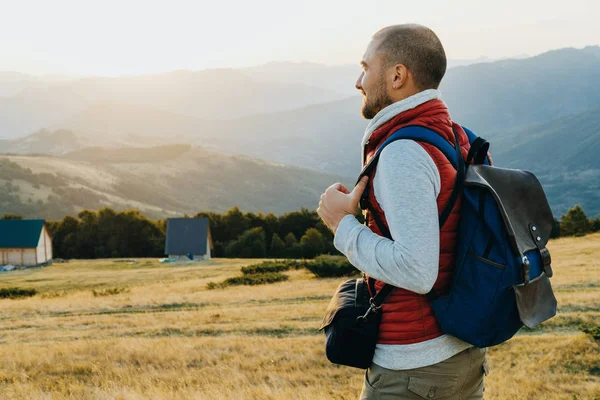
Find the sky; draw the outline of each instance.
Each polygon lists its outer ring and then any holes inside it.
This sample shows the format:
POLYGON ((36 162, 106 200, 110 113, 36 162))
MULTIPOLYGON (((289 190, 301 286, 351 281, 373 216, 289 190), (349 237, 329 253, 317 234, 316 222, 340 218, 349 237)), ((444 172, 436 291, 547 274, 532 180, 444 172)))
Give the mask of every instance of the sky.
POLYGON ((263 64, 272 61, 306 61, 327 64, 358 64, 372 34, 384 26, 402 23, 420 23, 433 29, 441 39, 449 59, 500 58, 527 55, 532 56, 552 49, 600 44, 600 1, 596 0, 508 0, 498 1, 476 0, 430 0, 426 1, 388 0, 299 0, 208 1, 68 0, 37 1, 27 0, 0 0, 0 71, 16 71, 35 74, 55 73, 110 76, 154 73, 185 69, 192 70, 229 67, 236 68, 263 64))

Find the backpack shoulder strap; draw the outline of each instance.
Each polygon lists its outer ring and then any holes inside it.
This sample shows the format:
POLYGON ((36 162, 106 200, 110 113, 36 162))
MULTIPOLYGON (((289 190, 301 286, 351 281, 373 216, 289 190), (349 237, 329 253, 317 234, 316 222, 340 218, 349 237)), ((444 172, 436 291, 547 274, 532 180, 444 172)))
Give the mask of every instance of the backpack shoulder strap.
POLYGON ((377 150, 377 151, 360 173, 356 183, 357 184, 363 176, 369 173, 374 168, 378 161, 380 154, 386 146, 400 139, 407 139, 429 144, 434 146, 442 152, 456 170, 458 166, 457 154, 453 146, 439 134, 432 130, 423 126, 417 125, 410 125, 401 128, 396 131, 385 140, 377 150))
MULTIPOLYGON (((370 172, 376 164, 383 149, 388 145, 396 140, 405 139, 413 140, 433 145, 441 151, 458 172, 457 179, 452 194, 439 217, 439 222, 440 228, 443 226, 450 214, 461 190, 465 172, 465 165, 460 148, 457 132, 453 130, 455 138, 455 145, 454 147, 446 140, 442 136, 430 129, 419 125, 411 125, 400 128, 395 132, 378 148, 376 153, 362 170, 357 180, 357 184, 364 175, 370 172)), ((383 225, 377 224, 381 231, 386 237, 392 238, 389 232, 383 225)))

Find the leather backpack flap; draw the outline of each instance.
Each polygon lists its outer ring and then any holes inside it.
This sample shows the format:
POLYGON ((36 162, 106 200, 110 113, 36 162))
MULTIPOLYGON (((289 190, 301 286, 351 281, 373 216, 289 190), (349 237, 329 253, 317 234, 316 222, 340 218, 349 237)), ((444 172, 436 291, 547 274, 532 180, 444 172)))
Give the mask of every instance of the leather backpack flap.
POLYGON ((494 197, 497 203, 513 245, 520 255, 532 250, 545 248, 551 233, 553 221, 553 216, 541 184, 533 174, 526 171, 493 167, 485 165, 472 165, 468 168, 465 180, 465 185, 474 185, 487 188, 494 197), (535 236, 530 232, 533 225, 535 229, 535 236))
POLYGON ((482 165, 472 165, 468 169, 464 185, 474 185, 487 188, 495 199, 506 227, 512 245, 518 254, 522 255, 533 250, 538 250, 542 261, 542 273, 530 281, 528 261, 525 266, 524 284, 514 285, 515 294, 520 317, 525 326, 531 328, 552 317, 556 314, 557 303, 550 284, 549 278, 552 274, 550 253, 546 247, 552 229, 553 215, 542 187, 535 175, 526 171, 493 167, 482 165))

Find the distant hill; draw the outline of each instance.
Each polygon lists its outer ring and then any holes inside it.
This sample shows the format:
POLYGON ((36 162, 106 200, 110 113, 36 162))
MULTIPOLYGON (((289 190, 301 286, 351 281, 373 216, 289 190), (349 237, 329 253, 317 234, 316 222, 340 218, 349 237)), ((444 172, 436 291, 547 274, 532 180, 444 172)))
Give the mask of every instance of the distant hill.
MULTIPOLYGON (((352 64, 340 65, 330 65, 308 62, 271 62, 257 66, 243 69, 240 71, 256 80, 268 82, 279 82, 300 84, 322 88, 345 94, 349 96, 356 94, 355 83, 361 72, 359 62, 362 54, 357 54, 356 62, 352 64)), ((474 59, 452 59, 448 60, 448 68, 498 61, 487 57, 481 57, 474 59)), ((528 56, 510 57, 516 59, 528 58, 528 56)))
POLYGON ((241 71, 254 79, 265 82, 275 82, 299 84, 322 88, 343 94, 349 96, 358 93, 355 87, 355 83, 361 72, 361 68, 359 64, 360 59, 360 55, 357 55, 357 59, 355 64, 343 65, 332 65, 334 66, 308 62, 271 62, 263 65, 242 69, 241 71))
POLYGON ((29 75, 17 72, 9 71, 0 72, 0 97, 7 97, 15 95, 26 87, 30 86, 35 79, 29 75))
POLYGON ((253 116, 231 121, 225 121, 212 127, 208 136, 203 135, 196 139, 198 144, 208 142, 220 151, 236 154, 244 154, 259 158, 337 173, 346 176, 356 176, 360 170, 361 157, 360 142, 368 122, 360 116, 361 96, 355 96, 334 102, 306 107, 302 109, 259 116, 253 116))
POLYGON ((84 147, 90 143, 83 138, 78 136, 70 130, 61 129, 53 132, 44 130, 35 133, 26 137, 10 140, 0 140, 0 148, 3 153, 26 154, 38 154, 59 155, 77 149, 84 147))
POLYGON ((0 156, 0 211, 21 213, 28 217, 60 218, 68 214, 73 215, 83 208, 95 209, 108 205, 117 209, 138 208, 152 218, 184 213, 193 214, 202 211, 224 212, 236 206, 245 211, 281 214, 302 208, 315 209, 318 205, 319 195, 336 180, 350 186, 352 179, 301 168, 272 163, 241 156, 230 156, 187 145, 157 147, 149 149, 125 148, 116 151, 99 148, 85 149, 70 153, 63 157, 33 156, 0 156))
POLYGON ((231 119, 254 114, 294 109, 308 105, 340 99, 345 95, 322 88, 292 83, 265 82, 255 80, 237 70, 231 69, 218 69, 199 71, 179 71, 153 75, 107 78, 94 77, 78 79, 45 87, 29 86, 13 96, 0 99, 0 138, 15 138, 43 128, 47 128, 76 114, 91 106, 101 103, 114 103, 148 107, 167 112, 186 115, 191 117, 210 120, 231 119))
POLYGON ((170 143, 189 143, 231 154, 241 154, 271 161, 327 171, 350 177, 360 170, 360 139, 368 122, 360 116, 361 97, 356 95, 350 98, 334 102, 309 106, 301 109, 223 121, 209 121, 147 107, 112 103, 104 103, 91 106, 58 124, 64 128, 53 131, 42 131, 29 136, 0 143, 3 153, 42 153, 60 155, 89 146, 109 147, 130 146, 144 147, 170 143))
POLYGON ((218 126, 221 122, 208 121, 186 115, 169 112, 147 106, 122 103, 106 102, 92 105, 55 125, 54 128, 64 128, 96 138, 107 134, 116 138, 123 135, 132 134, 147 138, 151 137, 169 139, 183 138, 188 142, 193 136, 202 139, 213 126, 218 126))
POLYGON ((490 136, 492 156, 496 164, 503 167, 524 169, 534 172, 541 180, 555 212, 564 212, 577 203, 583 206, 590 217, 600 214, 600 146, 600 106, 582 113, 578 113, 543 123, 495 134, 490 136))
POLYGON ((66 82, 70 80, 76 79, 76 77, 67 75, 57 74, 49 74, 38 76, 12 71, 0 71, 0 97, 10 97, 16 95, 25 89, 32 87, 45 87, 62 82, 66 82))
MULTIPOLYGON (((10 140, 0 140, 0 154, 36 154, 61 155, 93 146, 98 147, 115 150, 123 147, 150 147, 174 143, 179 139, 176 135, 159 137, 138 136, 134 134, 116 131, 116 134, 109 134, 102 130, 95 132, 83 133, 68 129, 46 130, 44 129, 24 137, 10 140)), ((188 137, 184 141, 189 141, 188 137)))
POLYGON ((528 124, 543 122, 573 113, 580 112, 600 105, 600 46, 590 46, 580 50, 571 48, 550 51, 531 58, 477 64, 449 69, 440 88, 455 120, 480 132, 496 131, 528 124))

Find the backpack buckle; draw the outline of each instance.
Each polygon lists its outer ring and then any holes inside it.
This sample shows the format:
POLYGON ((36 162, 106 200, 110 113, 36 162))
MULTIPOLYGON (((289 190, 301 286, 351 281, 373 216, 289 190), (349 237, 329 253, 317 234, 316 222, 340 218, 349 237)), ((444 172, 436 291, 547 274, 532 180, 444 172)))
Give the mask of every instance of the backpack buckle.
POLYGON ((524 281, 524 285, 528 285, 529 283, 530 263, 527 257, 525 256, 523 256, 522 261, 523 269, 524 281))
POLYGON ((542 261, 542 267, 544 271, 549 278, 553 276, 553 271, 551 267, 551 257, 550 253, 548 249, 544 247, 543 249, 540 249, 540 253, 542 261))
POLYGON ((368 318, 371 313, 378 313, 381 306, 382 305, 378 306, 374 303, 374 299, 372 296, 369 300, 370 306, 367 310, 364 315, 360 316, 357 317, 357 322, 365 322, 369 319, 368 318))
POLYGON ((374 301, 374 297, 373 297, 369 299, 370 307, 373 311, 373 312, 377 312, 381 309, 382 305, 377 306, 375 302, 374 301))

